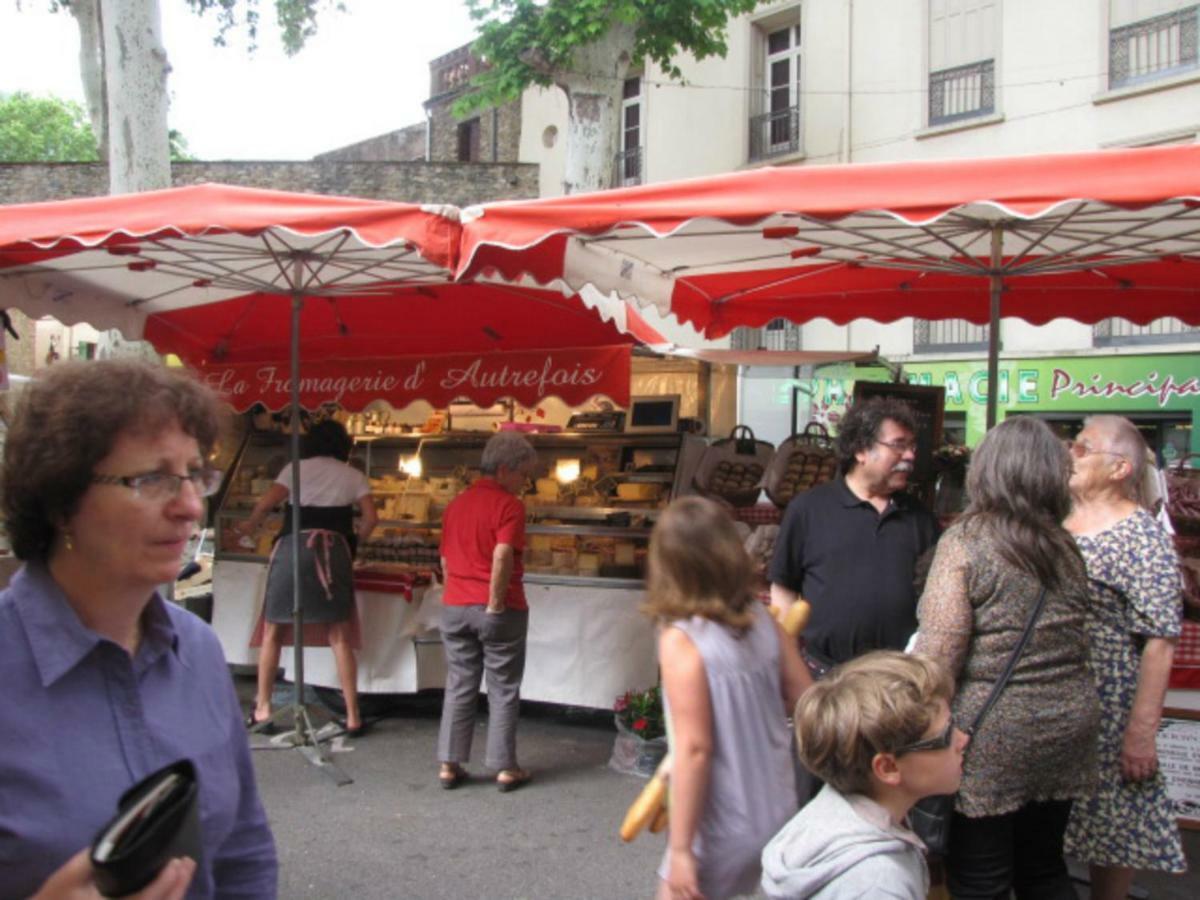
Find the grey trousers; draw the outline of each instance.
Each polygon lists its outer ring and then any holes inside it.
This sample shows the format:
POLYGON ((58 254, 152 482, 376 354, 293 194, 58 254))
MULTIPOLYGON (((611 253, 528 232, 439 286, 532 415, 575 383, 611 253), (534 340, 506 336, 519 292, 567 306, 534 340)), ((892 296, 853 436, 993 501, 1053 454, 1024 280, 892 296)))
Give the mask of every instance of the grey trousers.
POLYGON ((483 605, 455 606, 445 605, 441 614, 441 632, 447 667, 445 691, 437 751, 438 761, 460 763, 469 761, 475 721, 477 700, 482 676, 486 671, 489 713, 485 766, 496 771, 517 768, 516 729, 519 713, 520 687, 524 672, 528 611, 510 609, 498 614, 488 614, 483 605))

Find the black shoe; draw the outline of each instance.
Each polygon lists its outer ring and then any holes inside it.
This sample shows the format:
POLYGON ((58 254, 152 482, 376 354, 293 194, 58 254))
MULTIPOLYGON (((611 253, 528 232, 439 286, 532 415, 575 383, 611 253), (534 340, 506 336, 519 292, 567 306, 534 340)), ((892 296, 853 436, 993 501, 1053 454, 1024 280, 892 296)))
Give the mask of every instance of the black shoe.
POLYGON ((344 735, 351 738, 358 738, 364 736, 366 732, 370 729, 372 723, 363 720, 360 725, 354 728, 347 727, 345 719, 336 719, 334 720, 341 730, 344 735))
POLYGON ((257 720, 253 710, 246 715, 244 723, 249 732, 255 734, 260 734, 266 736, 272 736, 278 733, 278 728, 274 722, 269 719, 261 720, 257 720))

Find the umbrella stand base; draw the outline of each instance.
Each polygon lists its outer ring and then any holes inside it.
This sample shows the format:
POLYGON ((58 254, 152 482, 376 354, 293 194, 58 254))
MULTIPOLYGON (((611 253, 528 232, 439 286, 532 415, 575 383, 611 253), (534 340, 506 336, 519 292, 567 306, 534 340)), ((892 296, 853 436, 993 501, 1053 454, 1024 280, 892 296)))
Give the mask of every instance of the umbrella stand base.
POLYGON ((341 729, 314 729, 307 707, 299 703, 276 709, 270 717, 251 729, 251 734, 264 730, 270 725, 280 724, 291 718, 292 729, 274 738, 269 746, 252 746, 251 750, 266 749, 294 749, 299 751, 309 763, 333 780, 338 787, 354 783, 352 779, 331 761, 328 750, 323 744, 344 733, 341 729))

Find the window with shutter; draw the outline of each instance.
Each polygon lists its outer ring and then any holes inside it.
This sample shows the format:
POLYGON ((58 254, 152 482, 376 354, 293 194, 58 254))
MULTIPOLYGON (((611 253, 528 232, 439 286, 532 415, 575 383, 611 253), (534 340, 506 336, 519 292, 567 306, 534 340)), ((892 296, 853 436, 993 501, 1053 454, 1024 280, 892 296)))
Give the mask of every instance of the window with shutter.
POLYGON ((931 0, 929 7, 929 82, 928 125, 933 126, 995 113, 995 60, 998 41, 1000 0, 931 0))

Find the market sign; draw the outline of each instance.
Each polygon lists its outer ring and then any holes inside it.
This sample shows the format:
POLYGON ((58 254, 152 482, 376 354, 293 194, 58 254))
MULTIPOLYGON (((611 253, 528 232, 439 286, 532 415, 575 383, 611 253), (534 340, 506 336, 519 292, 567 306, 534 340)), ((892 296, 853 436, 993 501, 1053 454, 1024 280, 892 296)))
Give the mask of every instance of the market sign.
MULTIPOLYGON (((300 381, 300 404, 310 409, 331 401, 351 411, 361 410, 374 400, 383 400, 399 410, 418 400, 442 408, 463 398, 483 408, 509 397, 521 405, 531 407, 547 397, 557 397, 570 406, 580 405, 596 395, 604 395, 620 406, 627 406, 630 393, 630 344, 548 351, 523 351, 302 362, 300 381)), ((240 412, 260 403, 274 412, 290 403, 291 380, 288 366, 262 362, 232 364, 210 363, 199 369, 200 376, 240 412)))
MULTIPOLYGON (((1001 414, 1026 412, 1103 413, 1127 414, 1134 412, 1185 412, 1192 416, 1200 407, 1200 356, 1193 354, 1146 354, 1014 359, 1000 360, 997 381, 998 408, 1001 414)), ((909 383, 944 386, 946 412, 966 412, 968 444, 975 445, 985 432, 986 400, 989 386, 985 359, 905 363, 904 376, 909 383)), ((814 409, 839 411, 854 390, 844 371, 818 369, 811 388, 814 409)))

